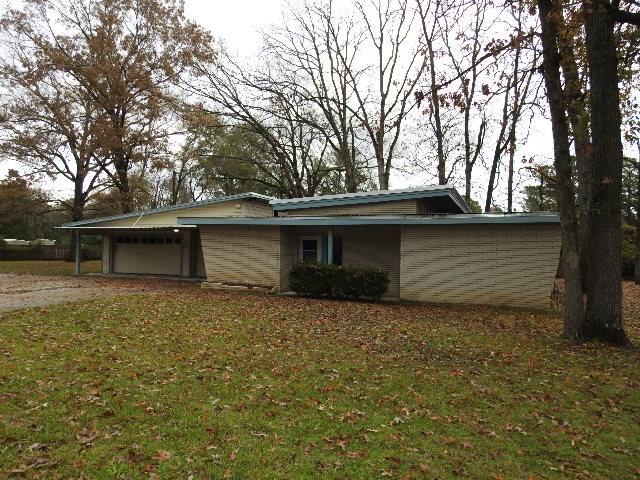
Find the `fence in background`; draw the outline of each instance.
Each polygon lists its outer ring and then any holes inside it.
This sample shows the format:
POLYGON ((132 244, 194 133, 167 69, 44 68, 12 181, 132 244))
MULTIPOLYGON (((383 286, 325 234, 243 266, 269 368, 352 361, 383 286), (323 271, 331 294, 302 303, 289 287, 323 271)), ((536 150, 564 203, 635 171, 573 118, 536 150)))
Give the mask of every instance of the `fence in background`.
MULTIPOLYGON (((0 247, 0 260, 65 260, 70 258, 68 247, 56 246, 8 246, 6 247, 0 247)), ((81 254, 82 260, 96 260, 101 258, 101 251, 99 247, 84 247, 81 254)))

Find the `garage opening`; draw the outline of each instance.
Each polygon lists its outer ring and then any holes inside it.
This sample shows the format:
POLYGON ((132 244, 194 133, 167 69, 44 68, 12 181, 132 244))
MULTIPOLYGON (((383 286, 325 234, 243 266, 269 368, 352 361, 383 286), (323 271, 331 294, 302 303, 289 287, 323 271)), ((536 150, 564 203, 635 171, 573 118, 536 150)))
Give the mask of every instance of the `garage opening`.
POLYGON ((175 276, 182 274, 182 253, 183 249, 181 233, 172 233, 157 232, 137 234, 117 235, 113 237, 113 272, 128 274, 149 274, 175 276))

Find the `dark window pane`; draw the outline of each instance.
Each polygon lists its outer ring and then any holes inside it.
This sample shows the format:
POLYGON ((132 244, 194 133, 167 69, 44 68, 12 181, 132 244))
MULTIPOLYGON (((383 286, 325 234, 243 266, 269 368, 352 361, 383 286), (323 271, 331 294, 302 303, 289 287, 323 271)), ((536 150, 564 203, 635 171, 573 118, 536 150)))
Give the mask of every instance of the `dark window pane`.
POLYGON ((164 237, 160 237, 157 239, 157 243, 159 244, 163 244, 165 243, 165 239, 164 237))
POLYGON ((334 237, 333 242, 333 263, 337 265, 342 265, 343 257, 343 237, 334 237))
POLYGON ((303 262, 304 261, 316 261, 317 259, 317 251, 315 250, 303 250, 302 255, 303 262))
POLYGON ((317 240, 313 239, 307 239, 302 241, 302 247, 303 251, 306 250, 317 250, 317 240))
POLYGON ((175 237, 174 239, 174 243, 178 244, 182 243, 182 238, 180 237, 175 237))
POLYGON ((149 237, 149 244, 156 244, 156 239, 157 241, 156 237, 149 237))
POLYGON ((132 239, 132 243, 137 244, 141 243, 140 242, 140 237, 134 236, 132 239))

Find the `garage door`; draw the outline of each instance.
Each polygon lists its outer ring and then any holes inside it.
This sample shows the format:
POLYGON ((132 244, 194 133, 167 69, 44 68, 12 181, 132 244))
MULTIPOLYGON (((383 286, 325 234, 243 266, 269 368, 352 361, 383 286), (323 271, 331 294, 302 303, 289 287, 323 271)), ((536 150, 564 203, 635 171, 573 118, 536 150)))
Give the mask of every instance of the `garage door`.
POLYGON ((113 268, 113 273, 171 275, 181 275, 182 247, 181 238, 172 236, 157 236, 119 236, 115 238, 113 268))

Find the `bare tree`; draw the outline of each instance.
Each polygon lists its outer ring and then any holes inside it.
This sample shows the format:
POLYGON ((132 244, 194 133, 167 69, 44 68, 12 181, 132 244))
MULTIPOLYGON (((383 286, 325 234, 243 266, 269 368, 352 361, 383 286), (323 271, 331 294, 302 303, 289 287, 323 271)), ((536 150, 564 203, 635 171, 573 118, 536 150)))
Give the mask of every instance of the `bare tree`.
MULTIPOLYGON (((438 15, 436 19, 448 58, 448 63, 452 66, 460 85, 455 104, 463 114, 463 125, 465 196, 467 202, 471 202, 471 186, 473 169, 480 155, 487 130, 487 122, 484 110, 484 102, 476 100, 480 87, 481 66, 478 61, 482 53, 485 42, 484 36, 492 23, 488 18, 489 11, 493 3, 486 0, 481 0, 472 2, 455 2, 445 15, 438 15), (472 115, 477 111, 481 120, 477 126, 472 125, 472 115), (468 17, 472 18, 470 24, 462 21, 468 17)), ((429 50, 432 57, 432 46, 429 50)))
POLYGON ((490 212, 493 204, 493 196, 496 185, 499 168, 504 154, 508 152, 507 207, 508 212, 513 212, 513 194, 514 162, 517 140, 517 133, 526 109, 536 108, 538 88, 535 84, 534 75, 539 62, 540 53, 533 42, 533 37, 523 30, 522 9, 518 8, 513 14, 516 20, 515 31, 507 43, 511 47, 496 65, 501 73, 497 76, 501 81, 506 81, 503 91, 498 93, 503 95, 502 113, 498 135, 495 143, 487 187, 487 193, 485 203, 485 212, 490 212))
POLYGON ((281 84, 264 77, 249 73, 227 55, 221 52, 224 61, 215 66, 201 65, 199 71, 204 80, 187 87, 191 92, 198 95, 209 105, 206 109, 213 115, 234 122, 244 131, 244 141, 252 145, 250 157, 240 156, 231 160, 251 163, 260 173, 252 179, 267 186, 276 194, 287 197, 302 197, 316 194, 320 189, 326 176, 333 170, 327 160, 328 142, 326 136, 310 125, 308 119, 311 114, 306 108, 303 94, 292 88, 280 89, 281 84))
MULTIPOLYGON (((359 80, 354 71, 349 70, 349 82, 357 101, 357 108, 353 110, 366 133, 373 151, 377 167, 379 188, 385 190, 389 188, 389 178, 403 123, 407 115, 418 104, 414 100, 414 90, 428 62, 416 35, 416 18, 419 14, 417 10, 409 7, 408 0, 394 0, 372 1, 365 3, 357 2, 356 7, 365 26, 365 39, 373 48, 375 55, 375 66, 368 71, 373 76, 373 84, 369 87, 359 80)), ((341 52, 341 61, 345 66, 349 63, 341 52)))
POLYGON ((294 89, 314 114, 300 119, 324 135, 335 157, 336 165, 344 174, 344 191, 355 192, 361 187, 366 177, 367 162, 360 149, 356 133, 359 127, 359 121, 353 108, 354 94, 351 84, 360 82, 363 70, 357 66, 363 36, 351 18, 338 17, 335 12, 333 0, 323 3, 306 3, 297 9, 289 9, 291 21, 265 35, 265 54, 273 64, 270 69, 280 72, 277 77, 269 72, 263 74, 268 82, 278 83, 280 89, 294 89))

